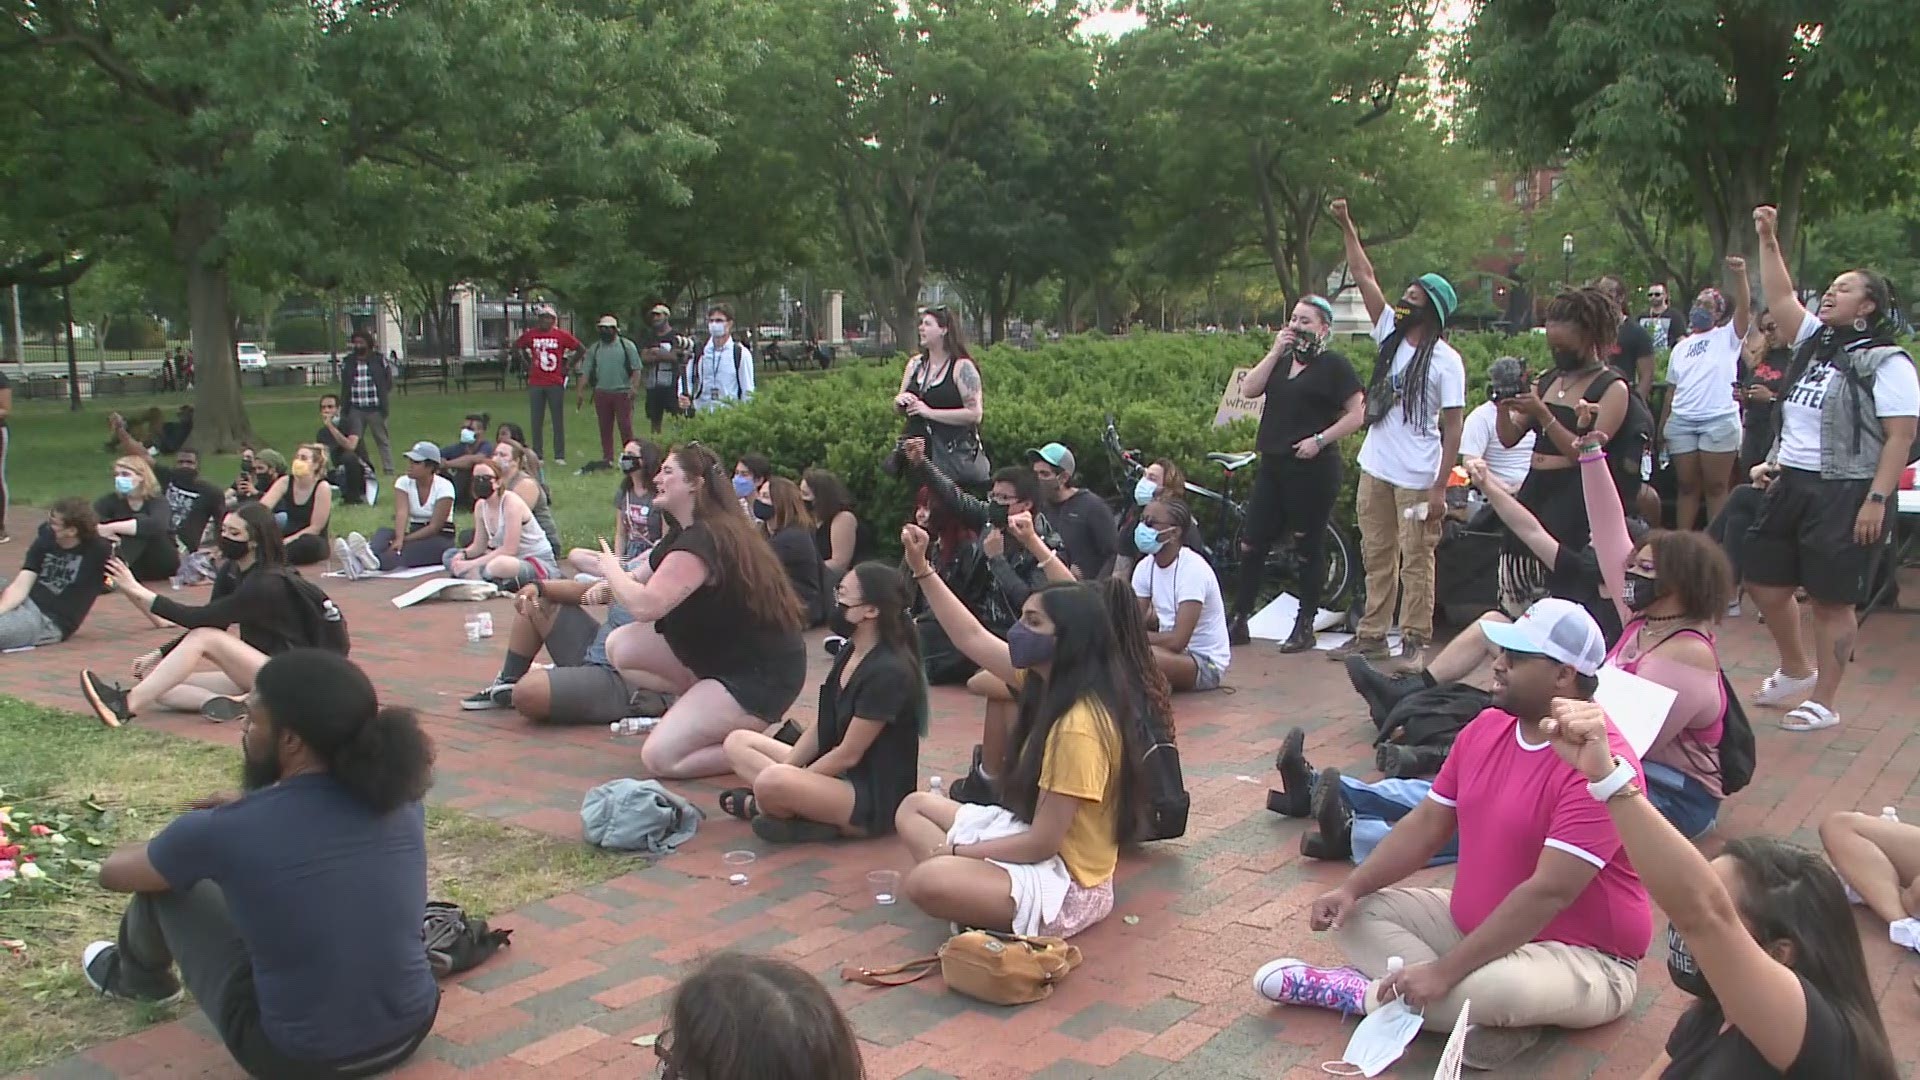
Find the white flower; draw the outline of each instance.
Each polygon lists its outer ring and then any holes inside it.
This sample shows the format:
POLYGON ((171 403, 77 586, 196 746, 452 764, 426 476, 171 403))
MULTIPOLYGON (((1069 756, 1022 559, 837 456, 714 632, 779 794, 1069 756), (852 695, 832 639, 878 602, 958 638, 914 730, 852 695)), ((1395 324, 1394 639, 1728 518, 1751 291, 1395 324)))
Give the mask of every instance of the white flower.
POLYGON ((36 863, 22 863, 18 868, 18 875, 25 880, 35 880, 45 877, 44 873, 36 863))

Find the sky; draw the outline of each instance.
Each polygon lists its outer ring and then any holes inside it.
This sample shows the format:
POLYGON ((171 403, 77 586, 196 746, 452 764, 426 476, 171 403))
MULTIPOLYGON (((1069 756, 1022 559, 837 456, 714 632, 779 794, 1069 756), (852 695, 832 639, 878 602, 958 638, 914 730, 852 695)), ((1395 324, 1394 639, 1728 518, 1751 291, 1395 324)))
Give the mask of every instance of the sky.
MULTIPOLYGON (((1131 5, 1122 3, 1108 7, 1082 21, 1079 29, 1083 35, 1116 38, 1144 24, 1144 19, 1131 5)), ((1436 24, 1439 29, 1457 31, 1466 25, 1470 12, 1471 0, 1440 0, 1436 24)))

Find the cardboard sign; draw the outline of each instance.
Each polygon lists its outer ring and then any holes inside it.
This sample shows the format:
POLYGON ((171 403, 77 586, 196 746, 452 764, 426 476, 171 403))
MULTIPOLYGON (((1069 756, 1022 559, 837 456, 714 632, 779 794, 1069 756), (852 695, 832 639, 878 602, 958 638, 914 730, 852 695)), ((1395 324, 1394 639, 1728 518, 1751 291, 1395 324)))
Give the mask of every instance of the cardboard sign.
POLYGON ((1252 367, 1236 367, 1233 372, 1222 397, 1213 422, 1214 426, 1224 426, 1236 420, 1247 417, 1259 418, 1262 414, 1265 398, 1250 399, 1242 395, 1241 389, 1252 367))

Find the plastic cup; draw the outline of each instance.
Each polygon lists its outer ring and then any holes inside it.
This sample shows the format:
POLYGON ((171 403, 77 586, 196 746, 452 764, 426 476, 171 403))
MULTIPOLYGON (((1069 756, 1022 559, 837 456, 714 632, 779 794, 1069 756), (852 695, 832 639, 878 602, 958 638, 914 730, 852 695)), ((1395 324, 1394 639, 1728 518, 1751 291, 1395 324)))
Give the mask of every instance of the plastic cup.
POLYGON ((900 883, 900 873, 895 870, 877 870, 867 873, 867 880, 873 893, 874 900, 877 905, 886 906, 894 904, 900 883))
POLYGON ((729 871, 729 883, 736 886, 745 886, 749 882, 748 868, 756 859, 755 853, 747 850, 733 850, 723 854, 722 861, 729 871))

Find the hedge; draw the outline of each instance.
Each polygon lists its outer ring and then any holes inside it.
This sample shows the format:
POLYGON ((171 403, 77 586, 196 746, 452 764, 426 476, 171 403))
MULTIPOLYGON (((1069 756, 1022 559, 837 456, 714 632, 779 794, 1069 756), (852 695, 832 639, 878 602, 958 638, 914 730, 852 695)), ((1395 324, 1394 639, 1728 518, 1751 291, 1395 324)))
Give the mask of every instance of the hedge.
MULTIPOLYGON (((1252 335, 1143 333, 1122 338, 1076 337, 1028 350, 994 345, 976 354, 984 385, 983 442, 995 466, 1021 462, 1026 449, 1059 440, 1075 451, 1081 484, 1106 497, 1122 490, 1100 441, 1106 417, 1113 414, 1124 446, 1177 461, 1193 481, 1218 490, 1222 472, 1204 459, 1208 452, 1252 449, 1257 423, 1249 419, 1218 429, 1211 423, 1232 370, 1258 362, 1271 339, 1252 335)), ((721 453, 729 467, 741 453, 765 453, 777 471, 794 478, 807 467, 824 466, 842 477, 890 549, 898 540, 885 534, 908 517, 912 494, 905 480, 886 474, 880 466, 901 432, 902 422, 891 406, 905 366, 904 359, 763 380, 751 405, 703 414, 682 430, 721 453)), ((1487 367, 1497 355, 1519 355, 1535 370, 1549 363, 1544 335, 1471 334, 1450 338, 1467 366, 1470 405, 1484 399, 1487 367)), ((1348 487, 1335 519, 1351 524, 1359 436, 1342 442, 1348 487)), ((1338 344, 1365 380, 1376 349, 1366 337, 1343 338, 1338 344)))
POLYGON ((284 354, 320 354, 328 351, 328 340, 326 324, 322 318, 314 316, 293 316, 279 320, 273 328, 272 337, 274 352, 284 354))
POLYGON ((143 314, 125 314, 113 317, 102 340, 102 347, 109 351, 161 349, 166 344, 164 327, 156 320, 143 314))

